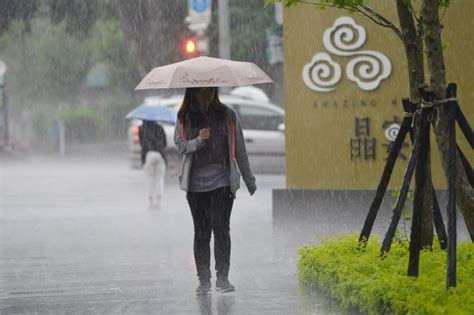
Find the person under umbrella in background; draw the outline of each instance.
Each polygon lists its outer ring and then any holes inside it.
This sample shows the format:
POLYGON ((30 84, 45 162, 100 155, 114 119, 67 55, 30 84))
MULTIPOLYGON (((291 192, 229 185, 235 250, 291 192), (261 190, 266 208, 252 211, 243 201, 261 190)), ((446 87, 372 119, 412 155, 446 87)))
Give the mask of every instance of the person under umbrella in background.
POLYGON ((146 178, 147 192, 150 206, 161 208, 162 197, 164 192, 164 181, 167 161, 165 152, 166 144, 166 137, 163 127, 154 121, 144 120, 142 126, 139 127, 139 139, 141 147, 141 160, 146 178))
POLYGON ((207 87, 203 88, 187 88, 182 106, 179 111, 174 138, 178 151, 184 155, 180 187, 187 192, 187 198, 194 224, 194 256, 200 284, 196 290, 197 294, 206 294, 211 290, 210 251, 210 242, 212 231, 214 235, 214 249, 216 276, 216 290, 222 292, 234 291, 235 287, 230 283, 228 278, 230 263, 231 244, 230 233, 230 220, 232 208, 236 192, 240 185, 240 175, 237 169, 237 164, 250 194, 253 195, 257 188, 256 181, 249 164, 241 124, 236 112, 219 101, 217 87, 207 87))

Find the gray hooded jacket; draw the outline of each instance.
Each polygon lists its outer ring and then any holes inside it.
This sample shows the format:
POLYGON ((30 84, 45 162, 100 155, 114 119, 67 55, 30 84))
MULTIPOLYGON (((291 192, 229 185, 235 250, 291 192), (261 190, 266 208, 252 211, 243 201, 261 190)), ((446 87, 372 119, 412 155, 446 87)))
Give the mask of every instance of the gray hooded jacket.
MULTIPOLYGON (((236 112, 232 109, 225 105, 227 112, 226 125, 228 137, 230 174, 230 187, 231 191, 234 196, 240 185, 240 171, 249 192, 252 194, 256 191, 256 181, 250 166, 246 150, 241 124, 236 112)), ((191 123, 188 115, 186 116, 184 125, 177 121, 174 134, 174 141, 179 153, 183 154, 182 172, 179 178, 180 182, 180 188, 188 192, 190 175, 192 165, 192 157, 193 153, 203 148, 206 144, 205 140, 199 137, 192 139, 188 139, 191 134, 191 123)))

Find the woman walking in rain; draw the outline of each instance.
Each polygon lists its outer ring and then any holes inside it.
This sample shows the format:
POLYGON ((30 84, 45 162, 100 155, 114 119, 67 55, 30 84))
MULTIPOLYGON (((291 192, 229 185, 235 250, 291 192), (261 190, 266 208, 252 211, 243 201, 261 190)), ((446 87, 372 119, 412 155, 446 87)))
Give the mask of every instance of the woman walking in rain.
POLYGON ((217 291, 224 292, 234 291, 235 287, 230 283, 228 278, 230 262, 231 244, 230 233, 230 217, 235 196, 240 184, 240 175, 237 169, 237 164, 251 196, 257 189, 255 178, 250 168, 240 121, 235 111, 220 102, 218 96, 218 89, 213 86, 203 88, 187 88, 182 106, 178 113, 178 120, 176 125, 174 139, 179 152, 184 155, 182 171, 180 178, 180 187, 187 192, 187 198, 194 224, 194 255, 199 283, 196 294, 208 294, 211 288, 210 253, 210 244, 211 234, 214 233, 214 250, 216 277, 215 287, 217 291))
POLYGON ((164 180, 167 162, 165 153, 166 143, 166 137, 163 127, 156 122, 144 120, 142 125, 139 129, 139 139, 141 147, 141 159, 144 172, 146 177, 147 193, 150 207, 154 207, 161 208, 162 197, 164 192, 164 180))

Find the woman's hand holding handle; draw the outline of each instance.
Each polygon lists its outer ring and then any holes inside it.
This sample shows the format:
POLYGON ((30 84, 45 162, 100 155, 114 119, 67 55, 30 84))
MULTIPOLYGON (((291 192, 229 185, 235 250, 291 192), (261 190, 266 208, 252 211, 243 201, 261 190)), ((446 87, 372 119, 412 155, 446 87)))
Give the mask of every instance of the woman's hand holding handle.
POLYGON ((200 137, 205 140, 209 139, 210 135, 210 128, 203 128, 205 129, 200 129, 199 132, 199 137, 200 137))

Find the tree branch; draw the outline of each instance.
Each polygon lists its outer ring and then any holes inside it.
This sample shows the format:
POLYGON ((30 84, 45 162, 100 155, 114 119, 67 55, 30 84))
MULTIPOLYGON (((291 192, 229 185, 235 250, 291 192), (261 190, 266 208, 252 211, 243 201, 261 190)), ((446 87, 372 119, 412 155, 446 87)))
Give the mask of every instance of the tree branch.
POLYGON ((403 36, 402 32, 394 23, 384 16, 370 7, 364 4, 359 4, 359 6, 363 8, 365 10, 371 15, 385 25, 390 28, 403 40, 403 36))
POLYGON ((329 7, 342 9, 346 10, 350 12, 358 13, 368 18, 378 25, 392 29, 396 34, 398 36, 403 40, 403 35, 401 31, 394 23, 384 16, 370 7, 364 4, 348 4, 344 6, 338 6, 334 4, 321 3, 317 1, 297 0, 296 2, 303 4, 307 4, 322 7, 329 7))
MULTIPOLYGON (((336 4, 332 4, 320 3, 316 1, 309 1, 301 0, 297 0, 297 2, 302 4, 306 4, 323 7, 338 8, 340 8, 335 5, 336 4)), ((347 8, 343 8, 351 12, 358 12, 358 10, 349 9, 347 8)))
POLYGON ((421 18, 418 17, 415 12, 415 9, 414 9, 412 1, 409 1, 410 9, 411 12, 414 18, 417 22, 417 23, 421 23, 421 18))

